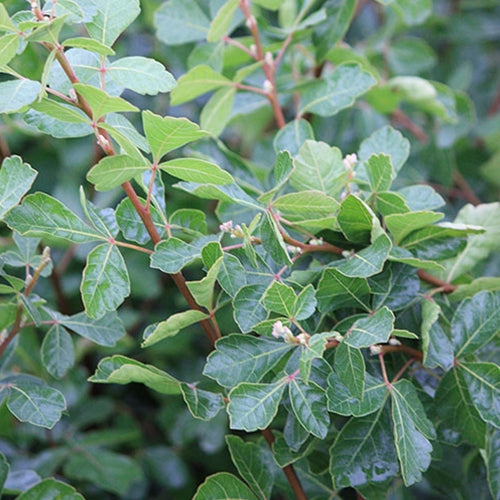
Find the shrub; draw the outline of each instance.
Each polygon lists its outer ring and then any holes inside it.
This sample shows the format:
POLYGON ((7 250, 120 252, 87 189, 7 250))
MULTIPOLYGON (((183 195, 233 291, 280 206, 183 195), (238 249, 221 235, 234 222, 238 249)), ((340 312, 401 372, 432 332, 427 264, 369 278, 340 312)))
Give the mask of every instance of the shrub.
POLYGON ((0 5, 0 110, 1 114, 0 227, 0 492, 23 500, 43 498, 192 498, 196 499, 349 498, 499 498, 500 405, 498 360, 500 321, 500 204, 492 201, 498 193, 498 70, 493 63, 499 52, 488 42, 498 37, 498 2, 307 0, 143 0, 50 0, 46 2, 9 0, 0 5))

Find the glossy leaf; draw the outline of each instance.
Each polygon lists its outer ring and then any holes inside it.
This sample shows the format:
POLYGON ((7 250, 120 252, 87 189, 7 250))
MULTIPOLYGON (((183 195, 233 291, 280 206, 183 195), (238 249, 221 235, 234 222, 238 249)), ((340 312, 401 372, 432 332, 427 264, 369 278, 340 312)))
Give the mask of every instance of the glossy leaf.
POLYGON ((497 428, 500 428, 500 367, 493 363, 481 363, 461 363, 458 369, 461 371, 464 380, 467 386, 472 400, 482 419, 497 428))
POLYGON ((110 347, 115 345, 117 341, 125 335, 125 329, 123 323, 115 311, 106 314, 98 319, 94 319, 88 316, 83 312, 70 316, 57 315, 56 320, 65 327, 86 338, 100 345, 110 347))
POLYGON ((15 57, 17 50, 19 42, 19 35, 15 34, 8 34, 0 37, 0 65, 4 65, 7 64, 15 57))
POLYGON ((314 140, 314 133, 310 123, 303 119, 299 119, 287 123, 283 128, 278 131, 274 140, 274 148, 276 152, 287 150, 293 157, 297 154, 306 140, 314 140))
POLYGON ((278 406, 286 385, 282 382, 278 382, 270 384, 256 383, 246 383, 244 382, 239 384, 230 391, 229 396, 229 404, 227 409, 230 419, 230 429, 243 430, 250 432, 260 429, 264 429, 268 427, 272 421, 278 410, 278 406))
POLYGON ((500 431, 497 429, 491 429, 487 436, 486 442, 485 455, 486 456, 485 461, 487 469, 487 474, 490 490, 493 498, 498 498, 500 495, 500 431))
POLYGON ((176 83, 173 77, 165 68, 162 64, 152 58, 137 57, 125 57, 113 62, 107 69, 107 74, 120 86, 134 91, 140 94, 144 94, 155 95, 161 92, 169 92, 175 87, 176 83))
POLYGON ((259 499, 264 500, 270 497, 271 492, 274 482, 274 474, 276 467, 269 453, 254 442, 245 442, 239 437, 232 435, 227 435, 225 439, 233 462, 241 476, 251 488, 259 499))
POLYGON ((195 0, 170 0, 161 4, 160 8, 155 12, 155 24, 157 28, 157 37, 162 41, 168 45, 176 45, 205 39, 207 35, 210 25, 209 19, 199 6, 195 0))
POLYGON ((325 392, 318 386, 312 382, 306 383, 301 378, 295 377, 289 383, 289 395, 292 408, 296 417, 303 427, 309 432, 320 439, 324 439, 327 435, 330 423, 330 418, 326 410, 327 402, 325 392))
POLYGON ((453 316, 451 328, 453 333, 452 339, 455 356, 458 357, 466 356, 473 353, 497 335, 500 330, 500 293, 496 293, 480 292, 471 298, 463 301, 456 310, 453 316))
POLYGON ((172 105, 178 105, 191 100, 209 91, 222 87, 233 86, 232 82, 222 75, 216 72, 209 65, 198 65, 178 79, 178 86, 171 92, 172 105))
POLYGON ((382 407, 376 414, 349 420, 346 425, 342 428, 330 450, 330 473, 337 488, 352 486, 356 487, 368 483, 379 483, 393 477, 398 471, 397 457, 391 431, 390 418, 387 411, 382 407))
POLYGON ((407 486, 419 481, 423 477, 421 473, 430 466, 432 446, 427 438, 435 437, 435 433, 431 423, 427 418, 422 405, 419 400, 414 386, 407 380, 401 380, 392 386, 391 394, 392 400, 392 417, 394 425, 394 439, 404 481, 407 486))
POLYGON ((91 37, 108 46, 112 46, 115 41, 124 29, 128 27, 140 12, 139 0, 104 0, 97 2, 94 0, 92 2, 97 9, 90 22, 86 23, 86 27, 91 37), (109 15, 112 11, 113 15, 109 15))
POLYGON ((56 324, 51 327, 45 336, 42 344, 41 353, 42 362, 50 374, 57 378, 62 378, 74 364, 74 348, 72 339, 68 332, 60 325, 56 324))
POLYGON ((234 499, 249 500, 257 500, 257 498, 251 490, 242 481, 232 474, 224 472, 221 472, 207 477, 203 483, 198 488, 192 500, 230 500, 234 499))
POLYGON ((60 420, 62 412, 66 409, 66 402, 64 397, 59 391, 48 386, 40 379, 27 375, 13 375, 3 379, 2 384, 8 384, 8 393, 7 406, 12 413, 21 421, 30 423, 30 424, 50 429, 60 420))
POLYGON ((157 323, 151 331, 147 331, 147 337, 145 332, 144 340, 141 347, 148 347, 157 343, 164 339, 177 335, 182 329, 197 323, 208 317, 205 313, 195 310, 189 310, 171 315, 167 320, 157 323))
POLYGON ((260 227, 260 234, 262 246, 269 254, 272 259, 279 265, 290 265, 291 261, 290 257, 274 216, 267 211, 260 227))
POLYGON ((266 291, 263 297, 262 302, 264 306, 268 310, 289 318, 293 317, 294 308, 296 297, 295 293, 292 288, 278 281, 274 281, 266 291))
POLYGON ((228 173, 213 163, 203 160, 195 158, 180 158, 159 164, 160 169, 167 172, 175 177, 188 182, 209 183, 219 185, 230 184, 234 182, 233 177, 228 173))
POLYGON ((100 361, 96 371, 88 380, 95 383, 115 383, 123 385, 133 382, 142 383, 151 389, 164 394, 180 394, 181 390, 180 383, 173 377, 167 373, 153 366, 119 355, 115 355, 110 357, 105 358, 100 361))
POLYGON ((339 66, 328 76, 307 85, 301 92, 302 97, 301 104, 299 111, 301 115, 308 112, 325 117, 331 116, 343 109, 352 106, 357 98, 369 90, 375 83, 373 76, 369 73, 364 71, 357 65, 351 65, 345 64, 339 66))
POLYGON ((219 411, 224 407, 222 396, 220 393, 215 393, 200 389, 196 385, 184 383, 181 383, 180 387, 182 392, 183 397, 193 417, 203 420, 209 420, 216 416, 219 411))
POLYGON ((24 236, 37 237, 53 237, 62 238, 71 242, 78 243, 85 243, 94 241, 104 239, 103 235, 86 225, 83 221, 56 199, 44 193, 36 193, 25 198, 20 206, 12 210, 5 219, 9 226, 24 236))
POLYGON ((140 160, 127 155, 115 155, 106 157, 101 160, 88 172, 87 177, 88 181, 93 183, 98 191, 107 191, 125 182, 130 180, 134 177, 141 174, 150 168, 149 163, 144 159, 140 160))
POLYGON ((155 162, 158 162, 166 153, 207 135, 206 132, 200 130, 199 126, 185 118, 177 118, 168 116, 162 117, 149 111, 144 111, 142 115, 144 131, 148 142, 151 148, 155 162))
POLYGON ((323 142, 318 142, 310 140, 306 140, 299 150, 299 154, 293 160, 294 167, 290 179, 290 183, 296 190, 301 191, 318 190, 330 196, 336 194, 344 187, 347 182, 347 173, 344 165, 342 161, 342 154, 338 148, 333 148, 323 142))
POLYGON ((394 314, 388 308, 384 306, 375 313, 356 321, 349 330, 345 337, 344 342, 350 346, 359 348, 366 347, 379 343, 384 343, 388 341, 389 337, 392 332, 394 323, 394 314))
POLYGON ((258 284, 251 284, 243 287, 238 291, 233 300, 234 313, 234 318, 243 333, 250 332, 253 326, 267 318, 268 314, 263 304, 263 298, 266 287, 258 284))
POLYGON ((358 197, 351 194, 345 198, 340 207, 338 215, 338 223, 343 233, 350 242, 368 244, 371 238, 371 234, 374 224, 375 215, 371 209, 358 197))
POLYGON ((345 386, 337 372, 332 372, 328 378, 328 387, 326 393, 328 401, 328 410, 341 415, 348 416, 352 415, 356 417, 361 417, 377 411, 382 405, 387 395, 387 388, 382 381, 365 372, 364 390, 362 398, 355 398, 351 393, 347 386, 345 386))
POLYGON ((442 213, 438 213, 426 211, 421 212, 412 212, 404 214, 393 214, 386 217, 385 222, 388 229, 393 236, 396 244, 413 231, 415 231, 421 228, 432 224, 442 219, 443 215, 442 213))
POLYGON ((84 500, 84 497, 80 494, 71 486, 64 482, 58 481, 53 478, 47 478, 42 481, 25 492, 18 497, 18 500, 26 500, 55 499, 64 498, 64 500, 84 500))
POLYGON ((41 90, 41 86, 39 82, 26 79, 14 80, 4 81, 0 83, 0 113, 11 113, 19 111, 24 107, 34 102, 38 96, 41 90))
POLYGON ((365 364, 363 356, 359 349, 351 347, 342 341, 335 350, 334 368, 342 384, 347 387, 353 397, 359 400, 363 399, 365 380, 365 364))
POLYGON ((304 217, 312 218, 330 215, 336 212, 339 206, 338 202, 333 198, 320 191, 301 191, 297 193, 289 193, 282 196, 273 201, 272 206, 284 214, 299 214, 304 217))
POLYGON ((102 317, 108 311, 112 311, 116 309, 130 293, 130 282, 128 272, 123 257, 115 245, 107 244, 103 244, 96 247, 88 254, 86 267, 83 272, 81 287, 82 298, 87 315, 95 319, 102 317))
POLYGON ((376 193, 389 190, 392 183, 393 173, 393 169, 389 155, 380 154, 378 155, 373 155, 367 160, 366 165, 372 191, 376 193))
POLYGON ((232 387, 243 381, 258 382, 290 351, 292 345, 262 337, 258 338, 239 334, 230 334, 217 341, 215 351, 210 354, 203 372, 207 376, 215 380, 224 387, 232 387))
POLYGON ((0 219, 3 219, 7 212, 18 204, 24 194, 29 190, 38 173, 28 164, 23 162, 22 158, 18 156, 11 156, 3 160, 0 172, 0 219))

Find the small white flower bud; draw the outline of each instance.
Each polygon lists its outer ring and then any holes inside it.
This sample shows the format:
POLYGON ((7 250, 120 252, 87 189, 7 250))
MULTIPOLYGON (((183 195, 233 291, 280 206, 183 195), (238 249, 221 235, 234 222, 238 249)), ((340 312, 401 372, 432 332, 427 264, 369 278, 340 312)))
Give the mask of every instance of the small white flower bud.
POLYGON ((252 44, 249 48, 250 52, 255 59, 257 56, 257 48, 255 44, 252 44))
POLYGON ((322 245, 323 243, 323 239, 321 238, 312 238, 309 242, 310 245, 316 245, 314 246, 322 245))
POLYGON ((294 344, 295 342, 295 338, 289 328, 283 325, 282 321, 277 320, 273 325, 272 334, 273 337, 277 338, 282 338, 286 341, 289 342, 292 337, 294 344))
POLYGON ((263 90, 268 94, 272 92, 274 87, 273 86, 273 85, 270 81, 266 79, 263 84, 263 90))
POLYGON ((390 338, 388 344, 389 342, 389 345, 397 346, 401 345, 401 343, 398 339, 394 338, 390 338))
POLYGON ((309 335, 305 333, 300 333, 302 334, 297 335, 296 339, 297 339, 299 344, 304 345, 308 345, 308 342, 310 337, 309 335))
POLYGON ((286 248, 287 252, 293 255, 301 254, 302 250, 300 247, 298 247, 291 245, 286 245, 286 248))
POLYGON ((256 20, 254 16, 252 14, 246 21, 246 26, 251 30, 253 30, 256 26, 256 20))
POLYGON ((346 169, 352 169, 358 161, 357 155, 355 153, 346 155, 343 160, 344 166, 345 164, 346 169))
POLYGON ((378 345, 373 345, 369 347, 370 354, 372 355, 376 355, 381 353, 382 351, 380 346, 378 345))
POLYGON ((265 55, 265 64, 270 67, 272 67, 274 66, 274 62, 273 55, 272 53, 268 51, 265 55))
POLYGON ((71 100, 76 102, 77 100, 77 96, 76 91, 72 88, 70 88, 69 91, 69 96, 71 100))
POLYGON ((223 232, 228 232, 232 229, 233 225, 232 220, 230 220, 228 221, 223 223, 219 225, 219 230, 223 232))

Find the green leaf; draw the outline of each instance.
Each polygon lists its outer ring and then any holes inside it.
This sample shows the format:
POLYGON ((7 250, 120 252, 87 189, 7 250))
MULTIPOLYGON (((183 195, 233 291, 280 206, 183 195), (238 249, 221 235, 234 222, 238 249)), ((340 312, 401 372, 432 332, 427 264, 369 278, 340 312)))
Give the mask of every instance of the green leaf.
POLYGON ((400 463, 403 480, 407 487, 421 480, 422 472, 430 466, 432 446, 426 437, 435 437, 434 429, 426 416, 413 384, 407 380, 401 380, 392 386, 391 394, 392 400, 392 415, 394 426, 394 439, 398 456, 400 463))
POLYGON ((37 237, 52 237, 61 238, 76 243, 85 243, 104 239, 104 236, 87 225, 83 221, 56 199, 44 193, 36 193, 25 198, 20 206, 12 209, 5 219, 6 223, 14 230, 24 236, 37 237))
POLYGON ((217 278, 220 285, 225 292, 232 297, 238 292, 238 290, 247 284, 246 270, 238 259, 238 258, 228 253, 224 253, 222 262, 218 277, 217 278))
POLYGON ((263 7, 270 10, 276 10, 283 5, 283 4, 285 0, 253 0, 255 4, 261 5, 263 7))
POLYGON ((155 251, 151 257, 151 267, 162 271, 168 274, 173 274, 178 272, 187 264, 200 257, 202 248, 208 243, 212 241, 217 241, 219 237, 211 235, 199 238, 190 243, 185 242, 177 238, 173 237, 158 243, 155 247, 155 251))
POLYGON ((112 46, 121 33, 129 26, 140 13, 140 7, 139 0, 92 0, 93 5, 96 9, 91 21, 86 24, 87 31, 91 37, 108 46, 112 46))
POLYGON ((391 157, 391 161, 393 168, 393 175, 395 177, 409 156, 410 148, 410 143, 400 132, 389 126, 385 126, 375 132, 361 143, 358 156, 361 161, 365 162, 374 154, 382 153, 391 157))
POLYGON ((346 64, 342 64, 326 77, 305 85, 300 91, 302 98, 299 112, 301 116, 305 113, 311 113, 326 117, 333 116, 341 110, 352 106, 357 98, 369 90, 376 82, 371 74, 362 70, 359 65, 346 64))
POLYGON ((366 244, 370 242, 372 230, 374 226, 376 217, 372 210, 360 199, 353 194, 349 194, 341 204, 337 219, 341 230, 348 240, 357 243, 366 244))
POLYGON ((19 43, 19 35, 15 34, 8 34, 0 37, 0 66, 8 64, 10 60, 14 58, 16 54, 19 43))
POLYGON ((159 168, 178 178, 188 182, 205 183, 211 183, 217 185, 231 184, 234 183, 233 177, 227 172, 223 170, 215 164, 198 158, 179 158, 159 164, 159 168))
POLYGON ((230 87, 224 87, 215 92, 204 107, 200 116, 200 122, 201 128, 216 137, 220 135, 231 118, 231 111, 233 107, 234 98, 236 93, 236 88, 230 87))
POLYGON ((293 317, 297 320, 303 320, 309 318, 313 314, 315 310, 317 305, 317 301, 315 295, 315 290, 312 284, 308 284, 305 288, 304 287, 296 298, 294 306, 293 317))
POLYGON ((255 493, 258 498, 262 500, 266 500, 270 497, 272 488, 274 483, 274 474, 276 467, 271 457, 269 452, 253 442, 245 442, 240 437, 232 435, 226 435, 225 439, 233 462, 237 469, 240 475, 247 483, 255 493))
POLYGON ((151 168, 151 165, 144 159, 139 159, 126 155, 115 155, 102 158, 96 165, 91 168, 87 175, 87 180, 95 185, 96 190, 101 191, 106 191, 118 186, 151 168))
POLYGON ((391 7, 400 14, 406 24, 410 26, 418 25, 424 22, 432 12, 433 5, 432 0, 395 0, 391 3, 391 7))
POLYGON ((119 97, 114 97, 109 95, 105 92, 93 86, 80 83, 75 83, 73 86, 76 92, 85 98, 92 110, 93 121, 96 121, 103 116, 109 113, 115 112, 134 111, 138 111, 138 108, 127 101, 119 97))
POLYGON ((311 191, 301 191, 297 193, 289 193, 281 196, 272 202, 272 206, 284 214, 295 214, 303 216, 303 218, 312 218, 330 215, 336 212, 340 204, 333 198, 324 194, 323 192, 310 190, 311 191))
POLYGON ((452 367, 453 363, 453 348, 450 340, 438 322, 441 310, 439 306, 432 300, 425 299, 422 304, 422 314, 421 335, 422 341, 423 365, 429 368, 435 368, 440 365, 446 371, 452 367))
POLYGON ((62 378, 73 365, 75 360, 73 342, 69 333, 60 324, 55 324, 48 331, 44 338, 41 349, 41 359, 48 372, 56 378, 62 378))
POLYGON ((476 408, 483 420, 499 429, 500 427, 500 367, 493 363, 476 362, 478 363, 461 363, 457 369, 461 371, 465 382, 468 388, 472 400, 476 408))
POLYGON ((310 140, 306 140, 304 144, 300 147, 299 154, 293 159, 294 169, 290 178, 290 183, 297 191, 312 190, 317 190, 321 191, 327 195, 334 195, 344 188, 347 183, 347 171, 342 160, 342 153, 338 148, 332 147, 323 142, 318 142, 310 140))
POLYGON ((161 4, 160 8, 156 11, 154 21, 157 30, 156 35, 158 39, 168 45, 177 45, 191 42, 205 40, 210 27, 210 20, 199 6, 195 0, 170 0, 161 4))
MULTIPOLYGON (((125 239, 134 241, 143 245, 150 241, 150 236, 139 215, 135 209, 132 203, 128 198, 124 198, 117 208, 115 213, 118 225, 125 239)), ((161 237, 165 237, 166 233, 164 222, 159 212, 154 206, 150 206, 150 210, 153 221, 161 237)), ((145 205, 145 200, 141 199, 141 202, 145 205)))
POLYGON ((100 345, 111 347, 115 345, 117 341, 125 335, 125 329, 121 320, 115 311, 106 314, 98 319, 94 319, 88 316, 83 312, 70 316, 64 316, 57 314, 55 319, 62 325, 80 335, 100 345))
POLYGON ((57 44, 60 32, 64 25, 66 21, 66 16, 62 16, 52 19, 45 19, 42 21, 37 22, 35 28, 27 35, 25 37, 26 40, 32 42, 47 42, 57 44))
POLYGON ((356 0, 346 0, 346 1, 327 4, 326 13, 327 21, 323 23, 317 28, 314 39, 316 48, 316 60, 320 63, 323 61, 330 48, 335 46, 344 36, 348 29, 355 12, 356 0))
POLYGON ((13 375, 3 379, 2 384, 8 384, 8 393, 7 406, 12 413, 21 421, 30 423, 30 424, 51 429, 60 420, 62 412, 66 409, 66 402, 63 395, 59 391, 48 386, 40 379, 26 375, 13 375))
POLYGON ((260 234, 262 246, 269 254, 273 261, 280 265, 291 265, 292 262, 285 245, 284 240, 273 214, 267 211, 260 227, 260 234))
POLYGON ((356 417, 361 417, 377 411, 382 405, 387 395, 387 388, 382 381, 365 372, 364 392, 362 398, 357 398, 353 397, 350 391, 342 382, 337 372, 332 372, 328 378, 328 387, 326 393, 328 401, 328 410, 335 413, 346 416, 352 415, 356 417))
POLYGON ((368 159, 366 166, 371 188, 374 193, 377 193, 389 190, 392 183, 393 175, 393 169, 390 156, 383 154, 373 155, 368 159))
POLYGON ((232 387, 241 382, 258 382, 292 349, 292 345, 263 337, 259 338, 238 334, 230 334, 219 339, 216 344, 216 350, 209 355, 203 374, 215 380, 224 387, 232 387))
POLYGON ((403 214, 393 214, 385 217, 385 222, 388 229, 393 236, 396 244, 397 244, 412 232, 430 225, 438 221, 443 218, 443 214, 429 211, 422 211, 418 212, 411 212, 403 214))
POLYGON ((4 159, 0 171, 0 220, 3 219, 7 212, 18 204, 22 197, 30 188, 38 173, 28 164, 23 162, 22 158, 18 156, 12 156, 4 159))
POLYGON ((234 318, 243 333, 251 332, 253 326, 267 318, 268 314, 263 304, 263 298, 266 288, 264 285, 258 284, 251 284, 243 287, 238 291, 233 300, 233 312, 234 318))
POLYGON ((194 418, 205 420, 209 420, 215 417, 224 406, 222 394, 218 393, 214 393, 204 390, 199 389, 193 384, 181 383, 180 386, 184 400, 194 418))
POLYGON ((207 41, 211 43, 217 42, 225 35, 226 35, 229 29, 235 12, 238 7, 238 0, 227 0, 219 10, 210 25, 209 31, 207 35, 207 41))
POLYGON ((154 157, 156 164, 167 153, 184 145, 189 142, 194 141, 207 135, 207 133, 199 129, 199 126, 185 118, 163 117, 156 115, 149 111, 144 111, 142 115, 144 131, 154 157))
POLYGON ((19 111, 24 107, 34 102, 37 98, 41 90, 41 86, 39 82, 26 79, 4 81, 0 83, 0 113, 11 113, 19 111))
POLYGON ((92 447, 88 446, 83 448, 80 453, 72 453, 64 464, 64 472, 66 476, 75 480, 82 480, 87 481, 107 491, 123 496, 134 482, 139 482, 143 477, 142 471, 137 462, 130 457, 100 448, 92 447))
POLYGON ((417 185, 413 186, 409 186, 399 190, 398 193, 403 196, 407 205, 411 211, 433 210, 441 207, 445 205, 445 201, 443 199, 431 186, 421 185, 417 185))
POLYGON ((40 101, 33 104, 30 108, 47 115, 60 121, 71 123, 85 123, 90 124, 90 119, 81 111, 73 106, 71 106, 61 103, 59 103, 54 100, 46 98, 44 98, 40 101))
POLYGON ((161 92, 169 92, 176 86, 176 82, 174 78, 165 68, 160 62, 150 58, 136 56, 134 57, 124 57, 113 62, 107 69, 107 74, 120 86, 126 88, 143 95, 155 95, 161 92))
POLYGON ((286 150, 293 156, 297 155, 300 149, 307 140, 314 140, 314 132, 309 122, 303 119, 297 119, 286 124, 283 128, 278 131, 274 140, 274 148, 276 152, 286 150))
POLYGON ((198 488, 192 500, 257 500, 257 498, 245 483, 232 474, 224 472, 221 472, 207 477, 203 483, 198 488))
POLYGON ((47 478, 37 484, 19 496, 16 500, 38 500, 42 499, 47 500, 55 499, 74 500, 84 500, 84 497, 80 494, 71 486, 66 483, 57 480, 53 478, 47 478))
POLYGON ((9 472, 9 465, 5 457, 1 452, 0 455, 0 491, 3 491, 4 484, 6 479, 9 472))
POLYGON ((359 348, 366 347, 379 343, 383 343, 387 342, 392 332, 394 325, 394 314, 385 306, 374 313, 358 320, 350 327, 343 341, 350 346, 359 348))
POLYGON ((455 355, 457 358, 466 356, 473 353, 494 338, 500 332, 500 292, 494 294, 486 292, 480 292, 470 299, 467 299, 460 303, 453 316, 451 326, 451 330, 453 333, 452 339, 455 355))
POLYGON ((483 227, 486 231, 482 234, 469 235, 466 248, 455 258, 445 264, 446 270, 443 274, 443 278, 448 282, 452 282, 456 279, 472 269, 492 252, 500 248, 500 203, 496 203, 482 204, 478 206, 467 205, 461 209, 455 220, 455 223, 470 224, 483 227))
POLYGON ((500 495, 500 431, 497 429, 491 429, 487 435, 485 453, 485 461, 487 469, 487 474, 490 490, 493 498, 498 499, 500 495))
POLYGON ((0 30, 4 31, 12 31, 16 32, 18 31, 10 19, 9 15, 7 10, 3 4, 0 4, 0 30))
POLYGON ((373 200, 375 204, 375 210, 384 216, 390 215, 396 213, 405 213, 411 211, 405 201, 404 197, 400 194, 392 192, 380 192, 370 198, 369 203, 373 200))
POLYGON ((445 374, 438 387, 435 394, 435 403, 438 414, 444 426, 449 429, 458 433, 461 442, 464 440, 484 449, 485 442, 486 425, 477 410, 472 400, 463 375, 464 371, 459 369, 454 368, 445 374))
POLYGON ((102 359, 99 363, 96 372, 88 380, 95 383, 114 383, 124 385, 133 382, 141 383, 154 390, 163 394, 181 394, 180 382, 167 373, 153 366, 119 355, 115 355, 102 359))
POLYGON ((233 83, 227 78, 213 70, 209 65, 198 65, 179 78, 177 86, 171 93, 171 101, 172 105, 178 105, 191 100, 205 93, 223 86, 225 87, 229 86, 233 87, 233 83))
POLYGON ((273 281, 272 283, 266 291, 263 297, 262 303, 267 310, 277 313, 288 318, 292 318, 293 316, 296 297, 294 290, 290 287, 278 281, 273 281))
POLYGON ((107 244, 101 244, 94 248, 89 254, 82 278, 81 289, 82 298, 87 315, 95 319, 102 317, 108 311, 112 311, 118 308, 126 297, 130 294, 130 282, 126 266, 123 258, 120 252, 115 245, 107 244))
POLYGON ((298 377, 294 377, 289 383, 289 392, 290 402, 294 413, 300 423, 307 431, 320 439, 324 439, 327 435, 330 423, 330 418, 326 410, 327 402, 324 390, 312 382, 306 383, 298 377))
POLYGON ((219 258, 210 269, 205 277, 201 280, 187 282, 186 285, 198 304, 206 308, 210 311, 214 310, 213 300, 214 288, 218 273, 222 263, 222 258, 219 258))
POLYGON ((377 414, 349 420, 342 428, 330 450, 330 472, 336 489, 350 486, 355 487, 370 483, 380 483, 394 477, 398 471, 397 457, 392 437, 390 419, 387 411, 382 407, 377 414))
POLYGON ((227 410, 230 420, 230 428, 237 430, 244 430, 248 432, 267 428, 271 423, 278 410, 279 403, 283 394, 285 383, 282 381, 271 384, 255 383, 248 383, 244 382, 239 384, 230 391, 229 396, 229 403, 227 410))
POLYGON ((342 384, 346 386, 353 397, 359 400, 363 399, 365 380, 365 364, 363 356, 359 349, 351 347, 346 342, 341 342, 335 350, 334 368, 342 384))
POLYGON ((94 52, 104 56, 114 55, 115 51, 110 47, 96 40, 90 38, 80 37, 74 38, 68 38, 62 42, 62 46, 66 47, 75 48, 79 48, 94 52))
POLYGON ((318 285, 317 297, 320 310, 323 312, 340 309, 346 307, 354 307, 363 309, 366 311, 370 311, 369 301, 370 297, 370 290, 366 278, 351 278, 344 275, 334 268, 326 268, 323 272, 318 285))
POLYGON ((380 272, 391 251, 391 243, 386 234, 380 234, 371 245, 360 251, 348 256, 345 260, 340 261, 336 268, 342 274, 349 277, 359 277, 364 278, 372 276, 380 272))
POLYGON ((302 351, 300 356, 299 365, 300 376, 305 383, 309 383, 309 381, 313 367, 313 360, 316 359, 322 358, 325 350, 328 339, 332 337, 331 332, 325 332, 321 333, 316 333, 309 338, 307 344, 301 346, 302 351))
POLYGON ((152 331, 148 331, 148 336, 145 335, 142 347, 148 347, 166 338, 174 336, 183 329, 207 318, 206 314, 200 311, 194 310, 187 310, 182 312, 171 315, 167 320, 157 323, 152 331))

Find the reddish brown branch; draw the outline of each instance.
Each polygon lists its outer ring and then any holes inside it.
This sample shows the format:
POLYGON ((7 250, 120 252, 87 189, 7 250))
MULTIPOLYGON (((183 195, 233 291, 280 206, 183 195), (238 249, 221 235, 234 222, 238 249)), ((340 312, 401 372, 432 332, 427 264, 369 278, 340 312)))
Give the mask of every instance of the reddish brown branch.
POLYGON ((392 118, 394 122, 407 130, 414 135, 417 140, 423 144, 427 144, 429 142, 429 138, 427 134, 402 111, 398 109, 392 113, 392 118))
POLYGON ((456 169, 453 173, 453 178, 456 185, 460 190, 467 201, 475 206, 480 205, 481 201, 474 192, 460 172, 456 169))
POLYGON ((382 354, 386 354, 392 352, 402 352, 409 355, 419 361, 423 361, 423 353, 418 350, 403 344, 399 345, 383 345, 379 346, 382 354))
POLYGON ((454 292, 457 288, 457 286, 446 282, 419 268, 418 273, 419 278, 437 287, 441 288, 444 293, 450 293, 454 292))

